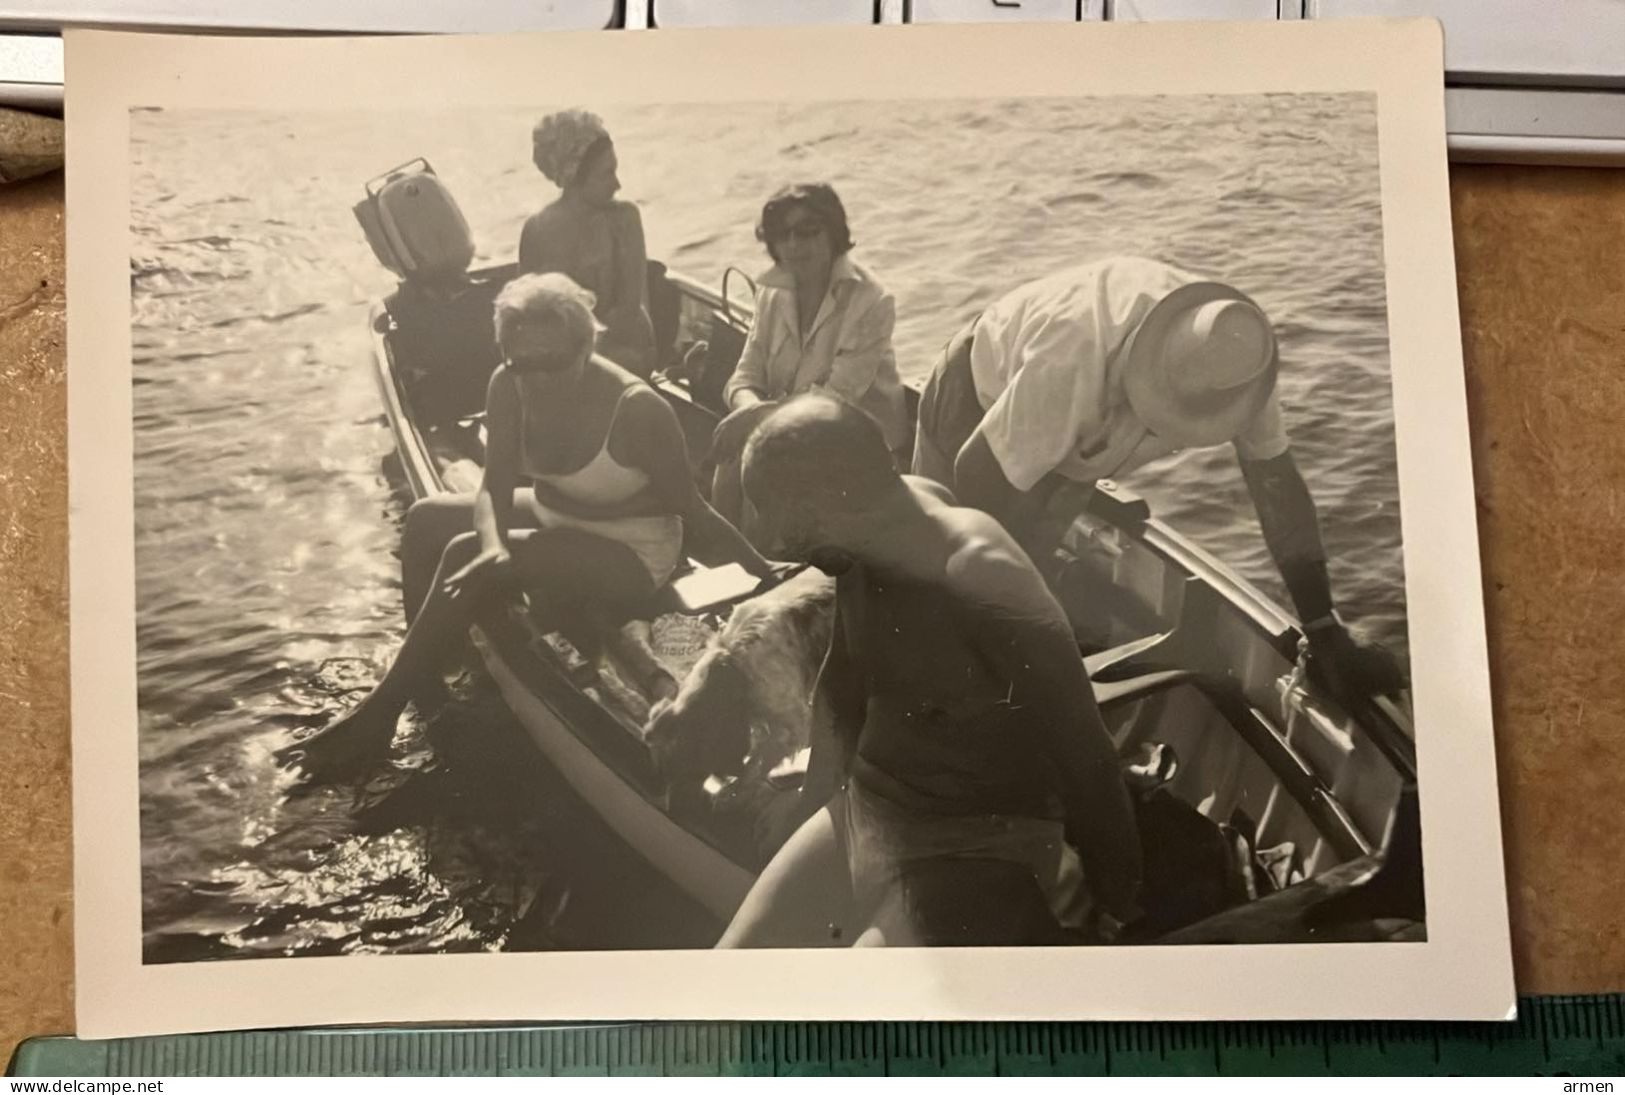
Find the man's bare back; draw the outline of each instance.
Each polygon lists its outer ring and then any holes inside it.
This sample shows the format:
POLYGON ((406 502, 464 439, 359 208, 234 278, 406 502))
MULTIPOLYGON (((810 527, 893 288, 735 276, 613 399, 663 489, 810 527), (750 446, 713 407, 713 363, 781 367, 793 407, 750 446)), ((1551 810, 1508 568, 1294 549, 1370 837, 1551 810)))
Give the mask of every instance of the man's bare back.
POLYGON ((930 797, 943 812, 1018 814, 1060 818, 1060 798, 1051 786, 1053 767, 1043 761, 1045 728, 1032 723, 1042 712, 1012 704, 1011 681, 989 654, 989 644, 1005 641, 990 628, 996 620, 1012 621, 1036 641, 1060 642, 1076 658, 1062 611, 1010 536, 987 514, 945 503, 934 492, 916 487, 914 493, 928 519, 914 530, 917 563, 902 571, 860 564, 837 580, 838 623, 843 629, 850 668, 861 675, 859 686, 866 697, 856 755, 902 787, 930 797))
POLYGON ((764 553, 810 562, 837 577, 837 615, 817 694, 812 757, 802 794, 811 815, 767 866, 722 940, 725 946, 776 945, 807 939, 852 938, 838 929, 857 926, 872 941, 1030 942, 1046 921, 1065 843, 1076 846, 1090 888, 1105 909, 1128 910, 1139 883, 1139 846, 1127 794, 1067 620, 1030 561, 992 517, 954 505, 941 489, 898 477, 878 427, 861 412, 824 396, 800 396, 779 407, 756 428, 744 452, 747 529, 764 553), (970 907, 981 909, 973 924, 961 914, 970 907))

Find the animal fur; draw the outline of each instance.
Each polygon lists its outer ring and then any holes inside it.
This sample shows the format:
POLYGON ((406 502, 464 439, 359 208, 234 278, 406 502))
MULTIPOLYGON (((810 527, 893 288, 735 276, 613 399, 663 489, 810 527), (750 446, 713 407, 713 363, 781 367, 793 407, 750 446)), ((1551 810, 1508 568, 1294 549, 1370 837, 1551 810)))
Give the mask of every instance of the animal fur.
POLYGON ((813 692, 830 637, 834 600, 834 580, 811 568, 763 594, 739 604, 682 683, 675 698, 655 704, 644 735, 662 772, 674 783, 703 781, 709 775, 737 775, 749 764, 765 771, 808 746, 813 692))

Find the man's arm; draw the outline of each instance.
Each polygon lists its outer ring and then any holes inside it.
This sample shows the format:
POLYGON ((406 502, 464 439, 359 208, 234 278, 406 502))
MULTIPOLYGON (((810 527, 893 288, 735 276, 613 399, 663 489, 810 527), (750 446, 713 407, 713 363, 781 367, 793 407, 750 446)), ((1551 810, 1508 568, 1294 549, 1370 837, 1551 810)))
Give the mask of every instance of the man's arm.
POLYGON ((992 516, 1008 528, 1022 494, 1010 483, 992 450, 982 430, 977 427, 955 458, 953 491, 960 504, 976 508, 992 516))
POLYGON ((1258 516, 1266 544, 1283 578, 1300 618, 1307 623, 1328 616, 1334 608, 1316 507, 1289 448, 1277 456, 1260 460, 1240 458, 1239 463, 1258 516))
POLYGON ((1032 557, 1038 558, 1035 536, 1047 503, 1056 488, 1065 482, 1056 472, 1047 475, 1027 491, 1021 491, 1010 483, 982 431, 979 427, 965 443, 955 462, 953 492, 959 504, 979 509, 998 520, 1032 557))
POLYGON ((1265 541, 1294 602, 1310 645, 1312 665, 1335 692, 1346 700, 1398 692, 1405 687, 1404 674, 1394 657, 1382 648, 1356 640, 1335 613, 1326 558, 1315 505, 1289 448, 1277 456, 1264 459, 1240 459, 1241 468, 1259 518, 1265 541))
POLYGON ((797 825, 825 805, 840 786, 850 765, 866 714, 866 696, 862 681, 848 651, 842 617, 837 603, 833 616, 830 641, 814 687, 808 769, 802 785, 796 820, 797 825))
MULTIPOLYGON (((1141 848, 1131 803, 1117 757, 1070 630, 1058 609, 1053 613, 1023 612, 1019 606, 1034 595, 1024 592, 1009 607, 999 606, 979 616, 975 639, 981 651, 1010 687, 1009 704, 1022 710, 1044 737, 1048 761, 1053 765, 1065 811, 1067 839, 1078 851, 1091 891, 1119 921, 1135 917, 1142 872, 1141 848)), ((1041 582, 1036 574, 1016 576, 1011 584, 1041 582)), ((996 602, 1007 600, 996 589, 987 593, 996 602)))
POLYGON ((782 816, 771 811, 768 830, 758 836, 765 845, 778 847, 829 802, 844 783, 866 715, 866 695, 861 677, 848 654, 838 603, 835 609, 830 640, 814 686, 809 739, 810 756, 799 792, 782 816))

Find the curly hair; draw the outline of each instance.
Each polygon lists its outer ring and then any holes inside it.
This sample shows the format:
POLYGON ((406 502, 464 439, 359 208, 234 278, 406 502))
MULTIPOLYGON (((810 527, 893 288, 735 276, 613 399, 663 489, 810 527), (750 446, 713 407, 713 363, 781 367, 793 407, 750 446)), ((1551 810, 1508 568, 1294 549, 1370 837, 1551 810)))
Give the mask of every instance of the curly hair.
POLYGON ((494 323, 496 337, 500 345, 515 320, 522 316, 545 317, 556 320, 571 336, 573 347, 592 346, 601 327, 593 313, 596 300, 593 294, 562 273, 525 274, 506 283, 494 299, 494 323))
POLYGON ((763 243, 774 262, 779 261, 773 241, 783 236, 786 217, 793 208, 802 207, 816 217, 824 227, 830 243, 833 256, 840 256, 851 250, 854 245, 843 204, 833 187, 826 182, 792 184, 782 187, 772 195, 764 205, 755 230, 756 239, 763 243))
POLYGON ((580 109, 570 109, 549 114, 533 127, 533 161, 544 176, 562 189, 574 182, 584 167, 601 149, 609 146, 610 138, 602 119, 596 114, 580 109))

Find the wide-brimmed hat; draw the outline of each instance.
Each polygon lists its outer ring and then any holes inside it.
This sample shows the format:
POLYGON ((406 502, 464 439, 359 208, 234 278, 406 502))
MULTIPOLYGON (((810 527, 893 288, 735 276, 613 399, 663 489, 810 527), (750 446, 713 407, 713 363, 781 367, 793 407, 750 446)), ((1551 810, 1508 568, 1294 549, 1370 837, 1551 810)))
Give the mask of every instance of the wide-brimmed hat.
POLYGON ((1260 408, 1275 386, 1279 366, 1275 334, 1267 316, 1247 294, 1217 282, 1197 282, 1180 287, 1156 304, 1130 336, 1124 347, 1123 383, 1133 411, 1154 434, 1183 448, 1216 445, 1235 438, 1260 408))

